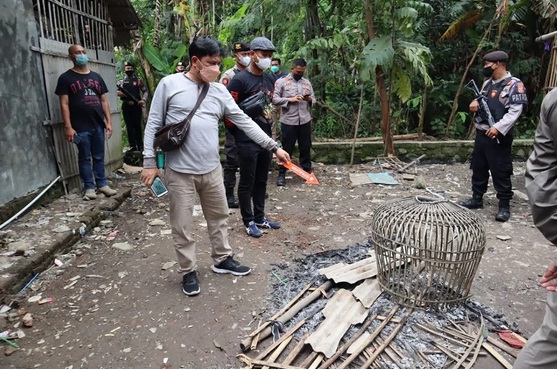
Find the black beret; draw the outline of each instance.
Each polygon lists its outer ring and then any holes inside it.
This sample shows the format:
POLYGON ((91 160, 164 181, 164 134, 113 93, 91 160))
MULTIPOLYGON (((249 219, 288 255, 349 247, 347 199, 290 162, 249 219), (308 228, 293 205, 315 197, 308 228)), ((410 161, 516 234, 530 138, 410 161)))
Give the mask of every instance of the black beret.
POLYGON ((508 58, 508 54, 503 51, 495 51, 487 53, 483 56, 483 60, 485 61, 492 62, 507 61, 509 57, 508 58))
POLYGON ((250 51, 250 46, 248 43, 240 42, 235 42, 233 46, 233 52, 239 52, 250 51))
POLYGON ((129 62, 125 62, 124 66, 128 66, 134 68, 136 67, 131 63, 129 62))
POLYGON ((178 62, 177 67, 179 66, 183 66, 183 63, 182 62, 178 62))

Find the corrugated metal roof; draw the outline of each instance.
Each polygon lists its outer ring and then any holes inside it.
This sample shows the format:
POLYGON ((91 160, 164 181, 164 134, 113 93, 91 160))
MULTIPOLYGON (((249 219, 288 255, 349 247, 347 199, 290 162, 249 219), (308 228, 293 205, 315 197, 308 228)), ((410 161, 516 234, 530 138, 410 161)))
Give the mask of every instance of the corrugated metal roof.
POLYGON ((339 289, 333 297, 329 299, 325 307, 322 312, 325 317, 325 319, 318 327, 305 341, 306 344, 310 344, 314 352, 318 352, 323 353, 329 359, 336 351, 342 338, 351 325, 360 324, 365 320, 368 314, 368 310, 359 302, 355 299, 350 291, 343 289, 339 289))
POLYGON ((114 38, 114 44, 120 46, 124 46, 128 45, 131 38, 130 31, 138 29, 141 27, 141 22, 136 12, 130 2, 130 0, 105 0, 108 7, 109 16, 113 26, 114 38))
POLYGON ((377 266, 375 257, 370 257, 349 265, 342 263, 337 264, 324 268, 318 270, 319 273, 324 275, 328 278, 333 280, 336 283, 345 282, 353 284, 360 280, 373 277, 377 275, 377 266))

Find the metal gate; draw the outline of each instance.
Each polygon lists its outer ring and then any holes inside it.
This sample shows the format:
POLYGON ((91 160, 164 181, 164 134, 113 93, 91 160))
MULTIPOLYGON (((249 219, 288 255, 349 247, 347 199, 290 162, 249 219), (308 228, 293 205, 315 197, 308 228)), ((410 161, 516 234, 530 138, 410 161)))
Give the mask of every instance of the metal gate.
POLYGON ((113 128, 112 138, 108 140, 105 150, 105 164, 109 172, 120 166, 122 157, 121 144, 122 134, 121 130, 119 105, 116 93, 116 74, 113 49, 114 51, 112 28, 109 23, 107 6, 105 0, 35 0, 34 4, 40 30, 39 48, 31 47, 41 55, 50 122, 52 128, 57 162, 62 179, 69 189, 82 186, 79 177, 77 155, 77 147, 65 140, 65 131, 59 104, 59 97, 54 93, 59 76, 74 66, 68 58, 68 48, 73 44, 79 44, 85 47, 90 61, 88 65, 90 69, 100 74, 109 88, 108 99, 110 105, 113 128))

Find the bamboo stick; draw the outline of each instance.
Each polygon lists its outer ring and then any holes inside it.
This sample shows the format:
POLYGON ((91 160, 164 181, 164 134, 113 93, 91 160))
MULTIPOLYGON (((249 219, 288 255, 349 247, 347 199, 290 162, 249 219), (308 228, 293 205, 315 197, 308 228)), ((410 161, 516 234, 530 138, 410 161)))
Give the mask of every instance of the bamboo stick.
POLYGON ((241 353, 237 355, 237 358, 241 361, 245 363, 249 368, 251 368, 255 365, 262 366, 268 366, 269 368, 282 369, 299 369, 299 367, 290 366, 272 362, 254 359, 251 358, 246 355, 241 353))
POLYGON ((383 329, 389 322, 400 306, 399 305, 395 305, 387 316, 385 320, 381 323, 365 342, 343 362, 339 368, 343 369, 353 361, 365 348, 369 346, 376 337, 383 329))
MULTIPOLYGON (((275 361, 281 354, 285 348, 286 348, 293 338, 293 336, 291 335, 277 347, 269 357, 267 361, 271 362, 275 362, 275 361)), ((262 369, 269 369, 269 366, 263 366, 262 369)))
POLYGON ((368 368, 372 363, 378 356, 378 355, 382 353, 382 352, 395 337, 399 331, 404 325, 407 318, 409 317, 413 310, 412 308, 408 308, 401 320, 401 322, 397 325, 386 339, 386 340, 381 346, 377 348, 372 357, 364 364, 363 368, 368 368))
POLYGON ((373 315, 368 318, 366 322, 364 322, 358 331, 340 348, 339 348, 337 352, 322 365, 323 368, 327 368, 335 362, 340 356, 344 354, 347 349, 362 335, 377 317, 377 315, 373 315))
POLYGON ((317 357, 308 368, 309 369, 317 369, 321 361, 323 360, 324 356, 324 355, 320 353, 317 357))
POLYGON ((300 368, 308 368, 313 362, 318 355, 318 353, 316 352, 311 352, 308 356, 302 363, 300 366, 300 368))
MULTIPOLYGON (((285 323, 291 319, 299 312, 315 300, 321 297, 321 291, 327 291, 333 286, 333 282, 330 280, 321 285, 318 290, 316 290, 306 297, 304 298, 294 305, 282 315, 275 320, 279 322, 285 323)), ((242 341, 240 345, 242 350, 245 351, 248 349, 251 343, 251 336, 242 341)), ((264 339, 268 337, 271 333, 271 329, 267 327, 260 333, 260 339, 264 339)))
MULTIPOLYGON (((482 316, 480 316, 481 322, 478 333, 476 336, 475 341, 469 346, 461 357, 459 361, 454 365, 453 369, 458 369, 462 364, 469 356, 469 355, 475 346, 478 348, 476 353, 478 356, 478 350, 479 352, 483 342, 483 336, 484 320, 482 316)), ((465 368, 469 368, 473 364, 476 359, 476 354, 474 357, 465 368)))
POLYGON ((286 333, 269 347, 264 351, 257 356, 255 359, 260 360, 264 358, 268 355, 277 347, 284 341, 289 337, 292 336, 295 331, 305 324, 306 320, 303 319, 294 326, 286 333))
POLYGON ((305 344, 304 342, 305 340, 311 333, 310 332, 305 335, 304 335, 285 359, 282 363, 282 364, 286 365, 290 365, 296 358, 303 348, 305 344))
POLYGON ((253 337, 259 333, 269 325, 271 321, 275 320, 276 318, 280 316, 290 308, 311 286, 313 284, 311 283, 307 285, 296 295, 296 296, 278 311, 267 321, 262 325, 248 335, 249 337, 253 337))
POLYGON ((489 336, 487 338, 488 342, 507 353, 512 356, 516 358, 518 357, 519 351, 512 347, 504 344, 500 342, 496 339, 489 336))
POLYGON ((513 368, 513 365, 511 364, 493 348, 490 344, 486 343, 483 343, 483 348, 484 348, 496 359, 507 369, 509 369, 513 368))

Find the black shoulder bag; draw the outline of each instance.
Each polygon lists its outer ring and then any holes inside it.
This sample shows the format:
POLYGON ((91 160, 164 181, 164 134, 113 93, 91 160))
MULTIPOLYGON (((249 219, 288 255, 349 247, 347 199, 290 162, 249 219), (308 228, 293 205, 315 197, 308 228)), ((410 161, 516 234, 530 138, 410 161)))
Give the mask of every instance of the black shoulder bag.
POLYGON ((206 96, 209 88, 209 83, 204 84, 195 106, 186 118, 182 121, 178 123, 164 126, 156 132, 154 142, 154 147, 159 148, 165 152, 175 151, 181 147, 185 140, 190 127, 191 120, 195 113, 206 96))

